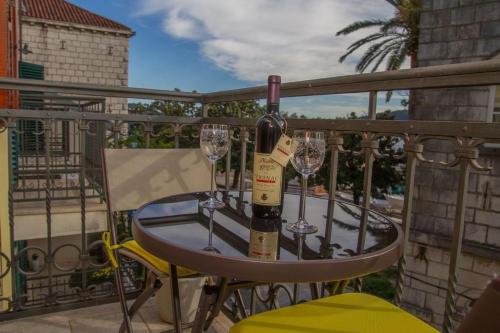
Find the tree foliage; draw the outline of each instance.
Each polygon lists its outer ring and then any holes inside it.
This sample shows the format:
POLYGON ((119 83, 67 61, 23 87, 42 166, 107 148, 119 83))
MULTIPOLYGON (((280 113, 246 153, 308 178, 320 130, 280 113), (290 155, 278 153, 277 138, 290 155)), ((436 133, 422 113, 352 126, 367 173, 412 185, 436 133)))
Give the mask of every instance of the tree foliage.
MULTIPOLYGON (((347 152, 339 154, 339 158, 337 180, 337 189, 344 189, 352 191, 354 203, 359 204, 360 198, 363 194, 363 188, 365 161, 363 155, 358 156, 352 152, 360 150, 361 138, 358 134, 350 134, 344 136, 344 142, 343 147, 347 152)), ((373 165, 372 190, 372 195, 376 197, 388 192, 392 187, 396 187, 402 185, 403 178, 402 173, 398 168, 401 162, 394 157, 402 152, 397 148, 398 138, 394 137, 383 137, 379 139, 379 150, 388 156, 376 160, 373 165)), ((315 183, 322 184, 328 189, 329 184, 330 166, 329 162, 330 158, 330 152, 328 151, 325 157, 325 163, 318 173, 315 183)), ((385 112, 377 114, 377 119, 388 120, 393 120, 389 110, 385 112)), ((347 119, 359 119, 353 112, 347 119)))
MULTIPOLYGON (((202 116, 202 108, 200 104, 185 102, 163 101, 157 101, 146 103, 133 103, 129 104, 129 108, 130 112, 140 114, 176 116, 179 117, 198 117, 202 116)), ((254 100, 248 101, 241 101, 226 103, 213 103, 208 105, 208 117, 221 118, 257 118, 264 112, 264 107, 254 100)), ((154 126, 154 135, 150 136, 149 148, 174 148, 176 145, 175 138, 172 126, 159 124, 154 126)), ((184 126, 180 135, 177 136, 178 144, 179 148, 186 148, 199 147, 199 140, 197 136, 198 130, 195 126, 184 126)), ((121 144, 141 148, 146 147, 144 127, 141 125, 132 125, 129 129, 129 135, 121 144)), ((232 186, 237 187, 239 181, 241 165, 241 144, 239 140, 232 140, 231 167, 235 172, 232 186)), ((250 132, 249 142, 247 143, 246 166, 246 170, 251 170, 252 157, 254 148, 253 143, 253 132, 250 132)), ((240 134, 240 129, 234 128, 234 137, 239 138, 240 134)), ((225 163, 218 163, 218 170, 225 170, 225 163)))
MULTIPOLYGON (((378 31, 356 41, 349 46, 344 54, 339 58, 339 62, 343 62, 352 54, 364 46, 368 47, 356 65, 356 71, 362 73, 366 71, 372 66, 370 71, 375 72, 385 60, 386 62, 386 70, 399 70, 407 57, 410 57, 411 63, 411 68, 416 67, 416 58, 418 50, 419 38, 419 26, 421 7, 421 0, 384 0, 394 7, 395 11, 394 17, 385 20, 375 19, 364 20, 355 22, 340 30, 336 34, 336 36, 347 35, 359 30, 378 27, 378 31)), ((392 97, 390 91, 387 95, 387 101, 392 97)))
MULTIPOLYGON (((399 152, 396 146, 398 139, 393 137, 384 137, 379 140, 380 150, 389 156, 375 161, 373 172, 373 195, 377 196, 385 192, 393 186, 402 185, 402 173, 397 169, 399 162, 393 157, 399 152)), ((351 152, 340 154, 338 173, 338 188, 352 191, 355 203, 358 203, 363 190, 364 161, 362 156, 357 156, 351 152)), ((202 108, 199 104, 180 102, 154 101, 150 103, 136 103, 128 105, 132 113, 157 115, 162 114, 169 116, 197 117, 202 115, 202 108)), ((209 104, 209 116, 220 118, 244 118, 257 119, 263 112, 265 107, 254 101, 241 101, 228 103, 209 104)), ((150 148, 172 148, 176 145, 171 126, 158 124, 154 129, 154 134, 150 139, 150 148)), ((132 124, 129 128, 129 134, 122 144, 128 146, 146 148, 144 126, 137 124, 132 124)), ((192 148, 199 147, 198 129, 194 126, 185 126, 178 140, 179 148, 192 148)), ((239 182, 241 166, 241 142, 237 140, 232 140, 231 167, 234 171, 232 187, 236 188, 239 182)), ((328 183, 330 171, 330 153, 327 152, 324 165, 314 178, 310 178, 310 182, 319 185, 324 185, 328 189, 328 183)), ((344 136, 344 149, 351 151, 360 150, 361 139, 359 135, 351 134, 344 136)), ((247 145, 246 169, 251 171, 254 146, 254 131, 250 131, 249 141, 247 145)), ((290 163, 285 170, 286 183, 298 175, 290 163)), ((393 118, 388 111, 381 114, 377 114, 377 118, 388 120, 393 118)), ((292 118, 307 119, 302 115, 283 113, 285 118, 292 118)), ((218 166, 219 171, 225 171, 226 163, 220 162, 218 166)), ((240 130, 236 128, 233 133, 237 139, 240 135, 240 130)), ((348 119, 358 119, 353 112, 348 119)))

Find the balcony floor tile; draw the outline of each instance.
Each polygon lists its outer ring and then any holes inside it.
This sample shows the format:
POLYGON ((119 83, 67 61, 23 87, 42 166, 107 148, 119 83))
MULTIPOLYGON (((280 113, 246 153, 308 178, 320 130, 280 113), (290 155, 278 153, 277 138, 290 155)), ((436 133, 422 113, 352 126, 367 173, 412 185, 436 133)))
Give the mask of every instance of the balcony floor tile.
MULTIPOLYGON (((122 320, 121 309, 119 303, 114 303, 91 307, 25 318, 0 323, 0 333, 104 333, 117 332, 122 320)), ((133 326, 135 333, 160 333, 173 327, 169 324, 162 322, 158 315, 154 299, 150 299, 140 310, 138 314, 134 317, 133 326)), ((210 333, 226 333, 230 326, 228 318, 217 318, 213 325, 207 332, 210 333)))

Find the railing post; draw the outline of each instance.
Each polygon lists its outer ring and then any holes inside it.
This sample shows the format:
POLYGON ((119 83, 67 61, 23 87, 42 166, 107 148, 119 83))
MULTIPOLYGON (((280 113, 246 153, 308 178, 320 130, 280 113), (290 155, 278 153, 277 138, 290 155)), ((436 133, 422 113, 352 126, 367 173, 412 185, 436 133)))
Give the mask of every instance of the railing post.
POLYGON ((47 140, 45 147, 45 177, 46 183, 45 192, 46 214, 47 240, 47 255, 46 259, 48 283, 48 294, 46 297, 46 302, 50 304, 54 296, 53 289, 53 268, 54 258, 52 248, 52 212, 51 189, 52 185, 51 164, 51 146, 50 144, 52 140, 53 130, 53 119, 47 119, 44 123, 44 128, 43 130, 47 140))
POLYGON ((450 261, 448 282, 444 317, 443 332, 448 333, 452 332, 453 328, 453 317, 456 311, 456 301, 457 273, 459 265, 461 252, 464 227, 464 223, 466 204, 466 200, 468 189, 470 167, 469 160, 463 158, 460 163, 460 174, 454 228, 452 244, 450 251, 450 261))
POLYGON ((377 100, 377 92, 375 91, 371 91, 369 94, 369 102, 368 115, 368 119, 373 120, 377 119, 376 118, 377 100))
POLYGON ((245 187, 246 161, 247 145, 249 137, 249 133, 247 128, 246 127, 242 127, 240 131, 241 148, 240 165, 240 177, 239 188, 240 194, 245 191, 245 187))
POLYGON ((151 122, 148 122, 144 124, 145 142, 145 148, 149 148, 150 147, 150 143, 151 135, 153 132, 153 126, 151 122))
POLYGON ((87 247, 86 224, 86 188, 85 183, 86 179, 85 175, 86 171, 86 134, 89 129, 87 121, 81 120, 78 127, 79 131, 80 153, 80 163, 79 186, 80 193, 81 223, 81 253, 80 257, 82 268, 81 267, 82 281, 82 289, 85 291, 87 287, 87 271, 88 259, 87 247))
POLYGON ((175 147, 176 149, 180 148, 180 136, 182 132, 182 126, 180 125, 174 125, 174 141, 175 147))
POLYGON ((231 165, 231 161, 233 134, 234 131, 231 127, 229 130, 229 137, 228 150, 226 155, 225 178, 225 190, 228 191, 230 190, 230 179, 231 165))
POLYGON ((450 250, 450 260, 448 281, 443 328, 443 333, 451 333, 453 330, 454 316, 456 312, 457 273, 459 268, 462 245, 467 198, 468 193, 469 177, 470 171, 472 166, 479 170, 487 169, 479 166, 476 161, 479 154, 478 149, 470 144, 472 142, 466 142, 459 140, 460 145, 455 153, 456 158, 459 159, 460 173, 458 187, 456 207, 452 243, 450 250))
MULTIPOLYGON (((364 250, 369 213, 371 197, 372 183, 373 165, 375 157, 374 150, 378 149, 378 141, 374 138, 372 133, 364 132, 361 145, 364 155, 365 168, 364 169, 363 194, 362 211, 362 216, 360 224, 357 247, 357 254, 362 254, 364 250)), ((372 91, 369 95, 369 108, 368 116, 370 120, 376 120, 377 91, 372 91)), ((362 288, 362 278, 357 278, 354 282, 354 287, 357 292, 361 292, 362 288)))
POLYGON ((114 121, 112 126, 113 138, 113 147, 115 148, 119 148, 119 140, 120 132, 121 128, 120 123, 117 119, 116 121, 114 121))
POLYGON ((206 118, 207 116, 208 118, 208 114, 209 108, 208 104, 204 103, 202 105, 202 117, 206 118))
POLYGON ((328 141, 330 148, 330 164, 329 187, 329 198, 327 212, 327 219, 325 231, 325 241, 329 244, 331 237, 334 214, 336 191, 338 171, 339 152, 342 148, 343 142, 343 137, 334 130, 330 132, 330 136, 328 141))
POLYGON ((421 154, 423 151, 423 145, 415 143, 416 137, 413 135, 405 138, 405 142, 404 149, 407 155, 405 182, 404 205, 402 219, 402 227, 404 235, 403 246, 403 254, 398 262, 398 274, 396 284, 396 289, 394 301, 396 305, 400 305, 402 298, 404 277, 406 269, 406 261, 405 257, 406 253, 406 248, 409 243, 410 228, 412 215, 413 198, 415 182, 415 175, 417 160, 417 154, 421 154))
MULTIPOLYGON (((10 282, 2 279, 2 287, 6 284, 10 284, 10 295, 1 295, 4 297, 10 297, 12 310, 15 310, 17 306, 16 297, 15 280, 16 282, 16 273, 14 261, 15 255, 14 225, 14 196, 13 196, 15 185, 14 173, 12 168, 14 156, 13 151, 13 135, 18 135, 13 128, 17 127, 15 121, 12 121, 7 124, 7 130, 8 162, 8 212, 9 234, 8 244, 10 245, 10 252, 5 254, 9 256, 10 264, 10 282)), ((7 269, 2 264, 2 273, 4 268, 7 269)), ((4 293, 6 288, 1 288, 4 293)), ((2 236, 2 241, 6 240, 2 236)))

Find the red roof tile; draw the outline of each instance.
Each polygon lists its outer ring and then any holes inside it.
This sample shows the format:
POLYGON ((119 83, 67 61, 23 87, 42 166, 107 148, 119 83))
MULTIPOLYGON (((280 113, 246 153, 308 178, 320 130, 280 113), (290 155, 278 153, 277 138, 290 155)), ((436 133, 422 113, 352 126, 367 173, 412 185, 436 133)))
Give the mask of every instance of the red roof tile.
POLYGON ((120 30, 132 31, 126 26, 102 16, 96 14, 63 0, 23 0, 25 10, 23 16, 61 22, 72 23, 90 26, 120 30))

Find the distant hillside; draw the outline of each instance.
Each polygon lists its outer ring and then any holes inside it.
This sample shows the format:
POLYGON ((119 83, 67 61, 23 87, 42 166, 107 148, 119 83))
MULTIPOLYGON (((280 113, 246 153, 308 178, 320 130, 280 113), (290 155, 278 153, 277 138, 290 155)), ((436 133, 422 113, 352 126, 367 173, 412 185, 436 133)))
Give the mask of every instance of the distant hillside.
POLYGON ((407 120, 409 119, 408 114, 408 110, 397 110, 395 111, 391 111, 391 115, 394 116, 394 120, 407 120))
MULTIPOLYGON (((394 120, 407 120, 409 119, 408 114, 408 110, 396 110, 394 111, 390 111, 390 115, 394 117, 394 120)), ((365 116, 359 117, 359 119, 367 119, 368 117, 366 114, 365 116)), ((378 112, 377 115, 383 114, 385 112, 378 112)))

